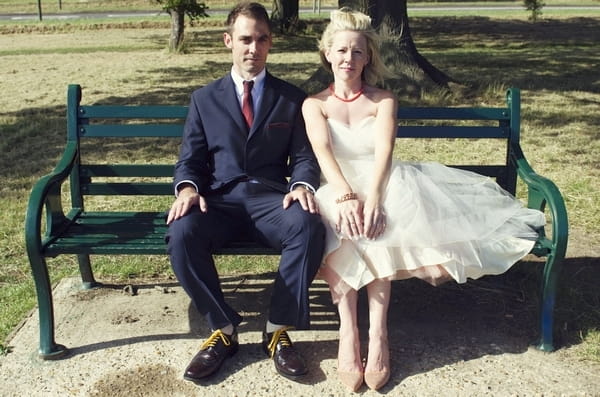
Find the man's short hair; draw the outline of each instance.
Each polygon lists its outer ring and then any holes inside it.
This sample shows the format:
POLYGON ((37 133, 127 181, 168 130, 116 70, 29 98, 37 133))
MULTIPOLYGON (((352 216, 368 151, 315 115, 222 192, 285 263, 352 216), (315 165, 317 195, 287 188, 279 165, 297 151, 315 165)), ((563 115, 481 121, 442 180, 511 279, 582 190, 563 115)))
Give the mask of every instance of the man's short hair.
POLYGON ((268 26, 270 33, 271 31, 271 22, 268 14, 265 8, 262 4, 254 2, 241 2, 234 7, 227 16, 226 23, 227 30, 231 35, 235 22, 240 15, 263 22, 268 26))

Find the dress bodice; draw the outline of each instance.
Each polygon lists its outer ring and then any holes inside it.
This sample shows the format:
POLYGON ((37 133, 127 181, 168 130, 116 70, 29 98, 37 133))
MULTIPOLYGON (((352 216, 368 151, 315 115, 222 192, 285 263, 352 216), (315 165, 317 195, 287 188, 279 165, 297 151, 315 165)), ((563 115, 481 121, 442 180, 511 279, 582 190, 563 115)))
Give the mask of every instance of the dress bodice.
POLYGON ((328 123, 330 130, 334 155, 339 160, 346 160, 371 159, 374 154, 374 142, 372 129, 375 120, 375 116, 368 116, 355 125, 351 127, 339 121, 329 118, 328 123))

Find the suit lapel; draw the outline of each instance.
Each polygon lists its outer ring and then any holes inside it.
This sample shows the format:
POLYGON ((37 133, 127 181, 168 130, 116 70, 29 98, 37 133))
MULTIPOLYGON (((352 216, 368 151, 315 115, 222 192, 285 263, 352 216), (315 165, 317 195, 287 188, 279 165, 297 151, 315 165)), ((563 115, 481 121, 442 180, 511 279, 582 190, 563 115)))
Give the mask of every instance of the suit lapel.
POLYGON ((257 131, 257 126, 261 125, 266 118, 269 114, 276 100, 276 91, 273 86, 272 76, 267 72, 265 76, 263 91, 261 101, 258 109, 255 109, 254 121, 249 133, 249 137, 257 131))
POLYGON ((219 87, 220 91, 217 100, 224 102, 227 109, 231 118, 235 121, 239 128, 239 131, 246 134, 246 124, 242 114, 240 106, 234 84, 231 75, 227 75, 227 76, 223 78, 219 87))

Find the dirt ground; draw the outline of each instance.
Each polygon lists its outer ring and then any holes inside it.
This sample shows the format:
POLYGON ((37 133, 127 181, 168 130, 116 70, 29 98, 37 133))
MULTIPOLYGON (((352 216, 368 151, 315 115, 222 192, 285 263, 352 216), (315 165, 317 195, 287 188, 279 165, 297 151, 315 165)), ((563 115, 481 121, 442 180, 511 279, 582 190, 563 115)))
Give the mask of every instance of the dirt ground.
MULTIPOLYGON (((37 356, 38 333, 37 312, 33 313, 12 336, 10 353, 0 359, 0 394, 4 396, 274 396, 343 396, 349 394, 336 378, 337 316, 325 284, 317 280, 311 289, 312 331, 292 331, 291 337, 310 363, 310 372, 302 382, 292 382, 276 375, 272 362, 265 357, 260 347, 261 333, 265 318, 264 310, 269 300, 272 274, 224 276, 223 281, 227 298, 244 314, 245 320, 239 330, 241 345, 239 353, 226 362, 220 373, 200 386, 182 380, 183 370, 207 334, 206 323, 190 306, 188 297, 174 280, 136 280, 135 284, 108 284, 98 290, 82 291, 76 278, 63 280, 55 289, 56 341, 70 347, 70 355, 59 361, 42 361, 37 356)), ((394 281, 390 320, 392 374, 390 382, 378 393, 364 387, 358 392, 365 395, 418 396, 456 395, 461 396, 600 396, 600 365, 582 360, 578 353, 582 348, 571 327, 580 313, 559 300, 557 304, 557 335, 560 349, 550 355, 530 347, 537 334, 537 297, 531 295, 530 283, 537 283, 540 264, 531 257, 504 275, 483 279, 463 285, 450 284, 434 288, 418 280, 394 281)), ((585 280, 596 283, 600 280, 600 258, 597 241, 571 244, 570 254, 565 263, 563 284, 568 285, 585 280)), ((366 336, 367 323, 362 315, 361 333, 366 336)), ((361 313, 367 313, 361 296, 361 313)))

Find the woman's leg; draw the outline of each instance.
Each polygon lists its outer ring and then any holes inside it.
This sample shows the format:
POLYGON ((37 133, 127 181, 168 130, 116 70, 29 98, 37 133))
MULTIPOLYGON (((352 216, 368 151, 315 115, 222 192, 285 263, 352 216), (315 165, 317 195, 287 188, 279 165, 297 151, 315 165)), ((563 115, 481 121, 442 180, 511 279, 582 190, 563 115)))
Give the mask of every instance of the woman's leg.
POLYGON ((369 348, 366 368, 365 369, 365 380, 369 387, 373 389, 378 389, 386 383, 389 378, 390 371, 388 333, 387 324, 388 311, 391 293, 391 280, 377 279, 367 285, 370 327, 369 328, 369 348))
POLYGON ((339 297, 338 306, 338 310, 340 318, 339 340, 338 355, 338 372, 363 372, 362 362, 360 354, 360 341, 357 318, 358 291, 351 289, 348 292, 339 297))
POLYGON ((360 352, 360 340, 357 319, 357 314, 358 292, 352 288, 342 294, 336 294, 332 288, 332 295, 334 300, 337 304, 340 318, 339 341, 338 352, 338 376, 341 382, 351 391, 356 392, 362 384, 364 379, 363 368, 360 352))

